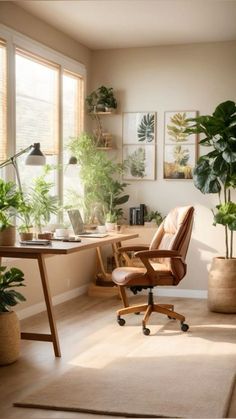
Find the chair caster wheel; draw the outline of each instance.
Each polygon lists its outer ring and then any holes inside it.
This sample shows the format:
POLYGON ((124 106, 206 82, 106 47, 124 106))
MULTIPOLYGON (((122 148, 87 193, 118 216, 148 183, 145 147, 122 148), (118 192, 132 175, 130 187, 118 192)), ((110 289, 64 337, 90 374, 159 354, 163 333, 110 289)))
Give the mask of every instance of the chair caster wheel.
POLYGON ((188 324, 182 323, 181 324, 181 329, 183 332, 187 332, 189 328, 188 324))
POLYGON ((143 334, 145 335, 149 335, 150 333, 150 329, 149 329, 145 327, 143 329, 143 334))
POLYGON ((120 316, 118 316, 117 319, 117 321, 120 326, 124 326, 126 322, 125 321, 124 319, 120 318, 120 316))
POLYGON ((168 316, 169 319, 172 319, 172 317, 168 316))
POLYGON ((137 315, 140 315, 140 312, 136 312, 133 314, 137 315))

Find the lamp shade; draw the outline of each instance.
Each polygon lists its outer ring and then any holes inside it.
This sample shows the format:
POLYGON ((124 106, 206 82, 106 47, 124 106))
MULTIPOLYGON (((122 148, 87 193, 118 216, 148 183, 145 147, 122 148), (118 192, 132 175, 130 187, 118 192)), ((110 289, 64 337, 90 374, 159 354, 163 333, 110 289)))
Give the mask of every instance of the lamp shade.
POLYGON ((28 155, 25 161, 25 164, 28 165, 38 166, 47 164, 46 163, 46 159, 43 153, 41 152, 40 147, 40 143, 34 143, 33 145, 33 149, 28 155))
POLYGON ((68 164, 72 164, 73 165, 77 164, 77 158, 75 156, 71 156, 69 160, 68 164))

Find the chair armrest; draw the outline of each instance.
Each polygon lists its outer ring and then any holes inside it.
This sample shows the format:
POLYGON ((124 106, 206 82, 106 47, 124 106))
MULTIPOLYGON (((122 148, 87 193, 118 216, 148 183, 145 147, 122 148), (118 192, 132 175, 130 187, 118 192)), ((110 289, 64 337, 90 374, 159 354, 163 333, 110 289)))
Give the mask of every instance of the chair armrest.
POLYGON ((128 246, 120 247, 116 250, 120 253, 123 253, 131 251, 137 252, 135 251, 144 251, 149 249, 149 247, 147 246, 138 245, 134 246, 128 246))
POLYGON ((151 250, 145 251, 139 251, 135 253, 135 257, 139 257, 140 259, 145 258, 145 259, 160 258, 181 258, 182 260, 182 257, 179 252, 171 250, 151 250))
POLYGON ((177 251, 169 250, 152 250, 148 251, 140 251, 135 253, 135 257, 139 257, 146 268, 148 273, 151 275, 155 275, 155 270, 151 264, 149 260, 149 259, 158 258, 163 258, 178 259, 182 260, 182 256, 177 251))
POLYGON ((122 256, 127 266, 134 266, 133 260, 131 256, 130 254, 129 256, 129 252, 143 251, 147 250, 146 251, 150 248, 148 246, 138 245, 134 246, 127 246, 121 247, 117 249, 118 253, 122 256))

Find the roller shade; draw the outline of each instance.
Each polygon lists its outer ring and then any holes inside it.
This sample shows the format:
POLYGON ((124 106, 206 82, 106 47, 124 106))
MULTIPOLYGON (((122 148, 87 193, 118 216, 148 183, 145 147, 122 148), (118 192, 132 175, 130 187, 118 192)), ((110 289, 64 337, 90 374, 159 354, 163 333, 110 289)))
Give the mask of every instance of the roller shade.
POLYGON ((53 155, 58 154, 59 144, 59 66, 40 57, 18 48, 16 48, 15 58, 16 78, 16 150, 18 151, 27 147, 32 143, 39 142, 43 153, 47 155, 53 155))
POLYGON ((6 43, 2 40, 0 38, 0 162, 6 160, 7 148, 7 122, 6 118, 7 112, 7 98, 6 75, 6 43))

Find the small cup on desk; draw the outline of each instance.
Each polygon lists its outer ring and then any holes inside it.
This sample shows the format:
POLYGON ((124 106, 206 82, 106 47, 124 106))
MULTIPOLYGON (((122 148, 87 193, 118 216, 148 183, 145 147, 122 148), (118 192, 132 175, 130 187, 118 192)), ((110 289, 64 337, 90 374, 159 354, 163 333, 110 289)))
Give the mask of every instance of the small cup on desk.
POLYGON ((107 229, 106 231, 106 226, 104 225, 98 225, 97 227, 97 231, 100 233, 106 233, 107 229))
POLYGON ((69 233, 68 229, 63 228, 59 228, 55 230, 55 237, 58 238, 64 239, 69 238, 69 233))

